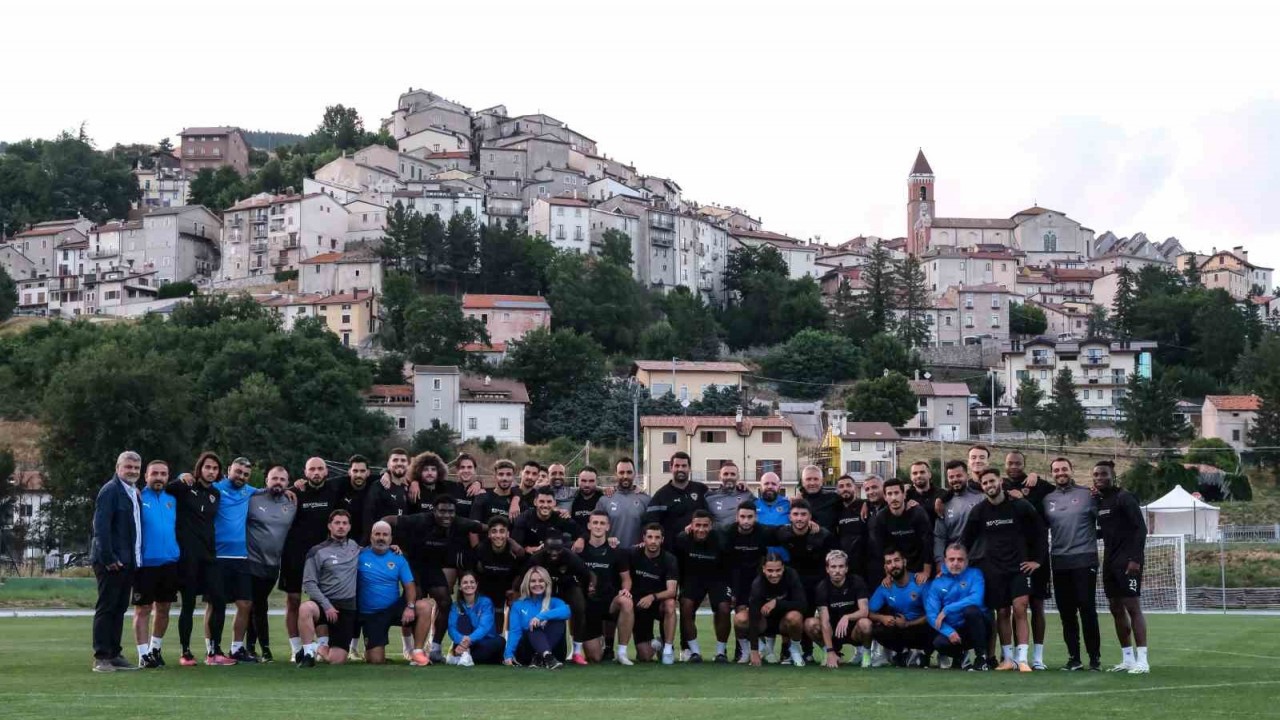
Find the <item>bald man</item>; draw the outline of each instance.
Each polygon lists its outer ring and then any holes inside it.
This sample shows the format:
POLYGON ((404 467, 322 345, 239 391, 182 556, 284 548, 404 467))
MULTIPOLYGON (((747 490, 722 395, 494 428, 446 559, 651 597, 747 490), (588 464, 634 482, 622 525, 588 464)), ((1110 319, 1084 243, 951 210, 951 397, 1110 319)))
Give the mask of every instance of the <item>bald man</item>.
POLYGON ((840 498, 833 489, 824 487, 824 479, 822 469, 816 465, 807 465, 802 469, 801 478, 801 485, 799 497, 805 499, 810 506, 812 520, 818 524, 821 528, 833 533, 835 532, 839 506, 841 502, 840 498))
MULTIPOLYGON (((790 524, 791 502, 782 492, 780 477, 777 473, 767 472, 760 477, 760 495, 755 501, 757 512, 756 524, 768 527, 778 527, 790 524)), ((784 560, 790 560, 789 556, 781 546, 770 546, 768 551, 778 553, 784 560)))
MULTIPOLYGON (((282 557, 279 588, 286 593, 285 625, 290 639, 292 657, 296 658, 302 646, 298 623, 298 615, 301 599, 303 572, 308 551, 313 547, 325 541, 329 534, 328 525, 330 512, 341 507, 343 494, 349 487, 349 480, 344 476, 329 479, 328 466, 323 458, 313 457, 307 460, 304 470, 304 479, 294 483, 297 505, 297 513, 288 535, 282 557)), ((327 645, 327 636, 320 635, 320 645, 327 645)))

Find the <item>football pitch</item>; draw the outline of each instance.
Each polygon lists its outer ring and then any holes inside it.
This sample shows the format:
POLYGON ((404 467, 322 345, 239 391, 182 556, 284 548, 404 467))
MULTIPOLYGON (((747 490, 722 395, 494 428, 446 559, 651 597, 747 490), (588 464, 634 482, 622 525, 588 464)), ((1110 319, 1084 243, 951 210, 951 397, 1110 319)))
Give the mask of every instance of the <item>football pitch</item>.
MULTIPOLYGON (((297 668, 286 662, 257 666, 177 668, 176 617, 165 642, 167 669, 107 675, 90 673, 89 618, 0 619, 0 716, 7 719, 64 717, 76 719, 185 717, 312 718, 391 718, 410 717, 558 719, 574 717, 641 718, 735 718, 810 716, 871 718, 988 719, 1010 713, 1038 720, 1093 718, 1280 718, 1280 618, 1263 616, 1149 615, 1151 675, 1048 671, 1029 675, 931 670, 720 666, 570 667, 555 672, 501 667, 410 667, 398 661, 394 665, 297 668)), ((1066 661, 1055 616, 1050 616, 1046 660, 1054 669, 1066 661)), ((1119 659, 1108 616, 1103 618, 1104 660, 1108 667, 1119 659)), ((272 618, 277 655, 287 654, 288 646, 280 616, 272 618)), ((709 622, 700 631, 704 650, 714 647, 709 622)), ((132 645, 126 642, 125 658, 135 660, 132 645)))

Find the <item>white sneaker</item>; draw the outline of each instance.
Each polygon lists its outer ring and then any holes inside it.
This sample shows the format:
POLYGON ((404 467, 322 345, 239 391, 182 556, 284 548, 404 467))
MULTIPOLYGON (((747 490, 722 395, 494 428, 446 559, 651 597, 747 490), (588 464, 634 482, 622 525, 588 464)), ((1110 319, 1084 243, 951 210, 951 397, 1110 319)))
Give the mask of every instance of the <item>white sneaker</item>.
POLYGON ((952 657, 943 655, 938 658, 938 665, 939 669, 949 669, 953 666, 954 660, 952 657))
POLYGON ((1133 664, 1127 661, 1121 663, 1112 667, 1108 672, 1129 672, 1133 668, 1133 664))
POLYGON ((689 649, 686 649, 681 652, 680 657, 680 663, 688 663, 692 653, 689 649))
POLYGON ((748 652, 742 654, 740 658, 737 660, 737 664, 741 664, 745 665, 750 663, 750 653, 748 652))
POLYGON ((615 656, 615 660, 617 664, 624 666, 633 666, 634 662, 630 659, 628 655, 621 653, 617 653, 615 656))
POLYGON ((445 660, 445 664, 451 666, 460 665, 460 656, 453 654, 454 653, 449 653, 445 660))
POLYGON ((1150 668, 1148 663, 1140 662, 1135 662, 1128 671, 1129 674, 1150 674, 1150 668))
POLYGON ((873 653, 870 667, 875 668, 879 668, 884 667, 890 664, 890 661, 883 649, 873 653))
POLYGON ((848 664, 855 667, 861 664, 863 656, 863 651, 861 647, 857 647, 854 652, 851 659, 848 664))
POLYGON ((464 651, 458 660, 457 665, 464 667, 474 667, 474 662, 472 656, 468 651, 464 651))
POLYGON ((661 660, 662 665, 673 665, 675 661, 675 657, 674 650, 663 649, 661 660))
POLYGON ((796 667, 804 667, 805 662, 802 656, 799 651, 793 650, 790 657, 792 665, 796 667))
POLYGON ((764 664, 777 664, 779 660, 776 654, 771 652, 763 656, 762 660, 764 664))
POLYGON ((1047 665, 1041 661, 1035 661, 1031 663, 1032 670, 1037 671, 1047 671, 1048 669, 1047 665))
POLYGON ((402 651, 402 655, 403 659, 407 662, 412 662, 412 651, 407 649, 402 651))

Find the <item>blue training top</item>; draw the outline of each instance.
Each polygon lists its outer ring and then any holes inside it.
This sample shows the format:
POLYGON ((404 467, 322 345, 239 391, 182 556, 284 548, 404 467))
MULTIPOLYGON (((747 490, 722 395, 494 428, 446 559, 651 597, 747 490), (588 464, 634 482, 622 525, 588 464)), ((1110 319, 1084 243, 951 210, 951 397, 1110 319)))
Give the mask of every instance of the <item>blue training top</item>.
POLYGON ((168 494, 164 489, 157 491, 144 487, 139 496, 142 533, 142 556, 138 567, 154 567, 178 562, 180 555, 180 551, 176 536, 176 502, 173 496, 168 494))
POLYGON ((236 559, 247 559, 247 520, 250 499, 257 493, 258 489, 246 483, 237 490, 229 478, 224 478, 212 486, 220 493, 221 498, 215 520, 215 550, 217 558, 236 559))
POLYGON ((375 613, 389 608, 399 600, 402 594, 401 586, 412 583, 414 579, 407 560, 402 556, 389 550, 380 554, 372 548, 364 548, 358 556, 358 585, 357 600, 360 613, 375 613))
POLYGON ((874 612, 880 612, 886 605, 891 608, 894 613, 901 615, 909 621, 917 619, 924 615, 925 588, 918 585, 913 573, 906 572, 905 576, 908 581, 906 586, 900 586, 893 582, 887 588, 882 585, 877 586, 869 602, 869 611, 874 612))

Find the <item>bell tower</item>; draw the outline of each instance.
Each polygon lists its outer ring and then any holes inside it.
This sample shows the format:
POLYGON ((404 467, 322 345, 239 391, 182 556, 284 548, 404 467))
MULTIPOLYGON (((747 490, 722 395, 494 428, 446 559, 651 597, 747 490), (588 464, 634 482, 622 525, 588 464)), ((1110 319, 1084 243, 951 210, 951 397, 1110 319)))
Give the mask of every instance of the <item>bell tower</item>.
POLYGON ((929 235, 932 222, 935 215, 934 177, 933 172, 921 148, 908 177, 908 211, 906 241, 906 248, 909 255, 918 257, 928 251, 930 239, 929 235))

